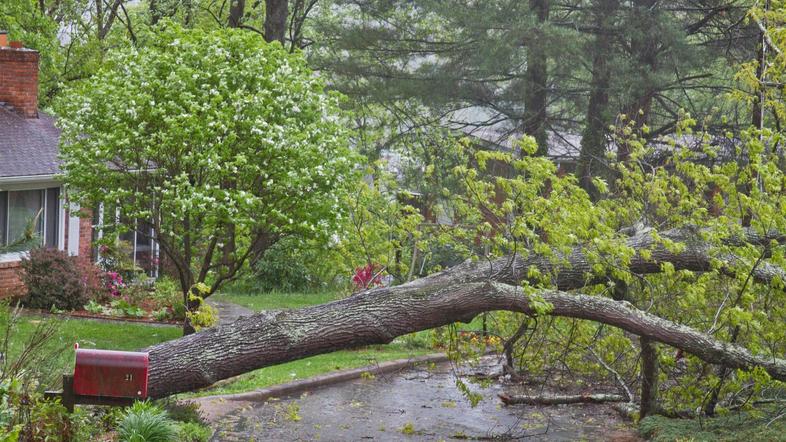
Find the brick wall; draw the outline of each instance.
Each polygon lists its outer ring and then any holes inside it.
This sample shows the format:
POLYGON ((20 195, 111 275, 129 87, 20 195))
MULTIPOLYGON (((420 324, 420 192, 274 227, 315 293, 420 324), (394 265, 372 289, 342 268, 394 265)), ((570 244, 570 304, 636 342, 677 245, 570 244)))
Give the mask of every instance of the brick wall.
POLYGON ((82 212, 88 216, 80 218, 79 223, 79 249, 78 253, 80 257, 92 262, 93 258, 92 255, 93 251, 92 242, 93 233, 92 220, 92 211, 86 209, 82 209, 82 212))
POLYGON ((20 262, 15 261, 13 262, 8 262, 0 263, 0 299, 24 295, 25 287, 21 280, 19 273, 20 266, 20 262))
POLYGON ((36 51, 24 48, 0 47, 0 102, 5 102, 14 107, 14 109, 26 118, 38 118, 38 73, 39 55, 36 51))

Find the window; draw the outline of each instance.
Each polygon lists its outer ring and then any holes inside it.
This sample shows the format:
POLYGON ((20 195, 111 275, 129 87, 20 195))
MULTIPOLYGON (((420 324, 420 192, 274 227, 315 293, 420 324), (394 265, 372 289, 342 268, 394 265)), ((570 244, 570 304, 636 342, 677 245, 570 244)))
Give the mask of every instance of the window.
MULTIPOLYGON (((59 236, 59 188, 56 188, 0 192, 0 245, 4 246, 11 245, 23 238, 29 226, 33 222, 33 228, 40 244, 50 247, 57 247, 59 236)), ((28 249, 31 244, 26 244, 28 249)))
MULTIPOLYGON (((134 266, 142 270, 150 277, 158 278, 159 256, 158 245, 155 240, 155 231, 151 222, 134 219, 130 219, 121 213, 121 209, 113 205, 107 205, 101 204, 95 213, 93 221, 97 227, 93 232, 93 240, 96 245, 101 239, 114 238, 128 246, 128 256, 132 261, 134 266), (124 230, 118 235, 117 230, 124 230), (107 234, 114 235, 108 238, 107 234)), ((100 247, 96 256, 100 257, 100 247)))

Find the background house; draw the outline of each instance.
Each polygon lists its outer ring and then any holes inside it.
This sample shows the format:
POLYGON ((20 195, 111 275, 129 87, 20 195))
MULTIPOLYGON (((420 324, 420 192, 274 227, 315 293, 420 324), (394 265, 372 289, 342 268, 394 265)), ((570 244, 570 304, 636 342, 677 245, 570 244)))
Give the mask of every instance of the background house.
MULTIPOLYGON (((72 255, 90 259, 92 251, 92 224, 90 219, 76 216, 76 207, 65 207, 63 186, 55 178, 60 171, 58 157, 59 131, 55 126, 53 118, 38 110, 38 52, 25 48, 18 42, 8 42, 6 33, 0 30, 0 247, 12 244, 24 233, 27 226, 34 220, 38 245, 66 250, 72 255)), ((17 295, 24 289, 18 273, 20 262, 25 253, 23 249, 0 254, 0 298, 17 295)))

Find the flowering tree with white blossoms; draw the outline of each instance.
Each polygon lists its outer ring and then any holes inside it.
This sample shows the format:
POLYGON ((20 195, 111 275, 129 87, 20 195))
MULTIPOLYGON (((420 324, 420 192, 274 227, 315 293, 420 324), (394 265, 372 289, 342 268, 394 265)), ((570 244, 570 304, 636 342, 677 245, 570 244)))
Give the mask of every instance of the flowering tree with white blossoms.
POLYGON ((189 291, 199 282, 209 286, 208 296, 241 273, 279 239, 289 235, 329 235, 343 212, 337 202, 352 180, 355 161, 337 103, 338 97, 325 92, 323 81, 309 70, 301 55, 287 53, 280 45, 268 44, 254 34, 230 29, 211 32, 185 30, 168 23, 149 43, 115 52, 97 74, 68 91, 57 104, 62 130, 61 150, 69 199, 85 207, 116 207, 120 220, 138 220, 124 223, 104 222, 105 232, 136 229, 138 235, 149 235, 152 226, 161 251, 176 270, 187 303, 189 291))

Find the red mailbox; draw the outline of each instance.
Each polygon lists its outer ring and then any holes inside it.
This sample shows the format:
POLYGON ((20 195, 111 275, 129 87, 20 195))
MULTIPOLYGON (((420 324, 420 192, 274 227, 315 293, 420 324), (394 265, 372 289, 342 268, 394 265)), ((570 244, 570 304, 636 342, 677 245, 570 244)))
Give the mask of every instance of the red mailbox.
POLYGON ((75 367, 73 379, 73 393, 78 396, 116 398, 143 399, 147 397, 148 374, 149 361, 147 353, 85 349, 77 349, 75 367))

